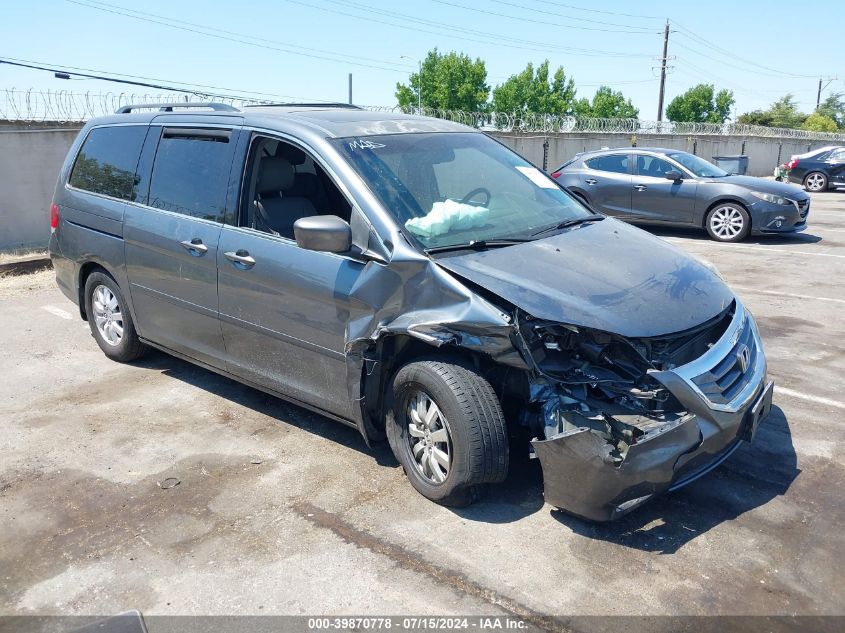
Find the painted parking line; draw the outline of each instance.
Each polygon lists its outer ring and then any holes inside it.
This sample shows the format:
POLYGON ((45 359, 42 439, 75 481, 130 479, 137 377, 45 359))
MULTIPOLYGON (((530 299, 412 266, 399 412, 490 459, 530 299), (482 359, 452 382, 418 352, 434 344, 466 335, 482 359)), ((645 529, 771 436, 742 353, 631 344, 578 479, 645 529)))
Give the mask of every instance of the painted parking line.
POLYGON ((806 300, 810 300, 821 301, 845 304, 845 299, 841 299, 828 297, 823 297, 800 294, 759 289, 748 287, 734 285, 729 283, 730 288, 734 290, 755 294, 762 294, 779 297, 785 297, 806 300))
POLYGON ((813 402, 832 407, 845 410, 845 402, 835 400, 806 393, 775 385, 775 392, 788 397, 806 401, 813 402))
MULTIPOLYGON (((822 257, 827 257, 841 259, 845 259, 845 254, 824 253, 798 250, 783 249, 770 247, 734 244, 728 245, 731 250, 736 249, 741 249, 776 253, 794 255, 804 255, 822 257)), ((691 244, 698 243, 699 240, 679 238, 662 238, 667 241, 678 244, 691 244)), ((727 253, 727 248, 722 251, 727 253)))
POLYGON ((73 320, 73 315, 69 312, 58 307, 50 305, 46 305, 41 308, 49 313, 66 320, 73 320))

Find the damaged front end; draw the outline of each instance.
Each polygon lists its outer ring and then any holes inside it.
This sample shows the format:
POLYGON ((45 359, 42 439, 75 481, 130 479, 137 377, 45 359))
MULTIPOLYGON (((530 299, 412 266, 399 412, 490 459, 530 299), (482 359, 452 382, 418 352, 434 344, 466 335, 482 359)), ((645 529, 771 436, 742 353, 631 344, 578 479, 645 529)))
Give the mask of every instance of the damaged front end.
POLYGON ((613 519, 635 508, 659 493, 689 482, 720 464, 738 445, 740 439, 749 439, 771 404, 771 384, 764 386, 766 366, 755 324, 743 306, 736 301, 723 312, 695 328, 666 337, 630 338, 587 328, 538 320, 524 314, 517 314, 517 326, 527 355, 535 367, 524 421, 535 435, 531 445, 543 468, 546 502, 580 516, 599 521, 613 519))

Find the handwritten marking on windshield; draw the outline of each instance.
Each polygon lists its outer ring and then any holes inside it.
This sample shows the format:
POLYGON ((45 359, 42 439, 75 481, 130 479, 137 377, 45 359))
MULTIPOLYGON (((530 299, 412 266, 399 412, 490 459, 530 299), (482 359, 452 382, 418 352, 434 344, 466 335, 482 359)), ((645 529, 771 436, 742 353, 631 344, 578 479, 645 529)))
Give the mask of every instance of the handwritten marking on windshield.
POLYGON ((351 150, 360 149, 374 149, 381 148, 385 147, 385 144, 375 142, 367 140, 361 139, 356 139, 355 141, 349 142, 349 147, 351 150))

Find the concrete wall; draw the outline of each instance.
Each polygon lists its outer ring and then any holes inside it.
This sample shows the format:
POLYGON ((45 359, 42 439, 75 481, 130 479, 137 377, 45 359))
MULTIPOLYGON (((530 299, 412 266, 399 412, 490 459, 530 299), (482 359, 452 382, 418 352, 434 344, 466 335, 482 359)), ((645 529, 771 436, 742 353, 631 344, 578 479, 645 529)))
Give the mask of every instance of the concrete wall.
POLYGON ((0 252, 45 248, 50 236, 49 211, 58 174, 70 146, 78 133, 79 128, 20 127, 2 126, 0 130, 0 252))
MULTIPOLYGON (((49 236, 49 210, 57 176, 66 154, 81 126, 59 126, 55 124, 21 125, 0 123, 0 252, 46 247, 49 236)), ((725 137, 690 137, 663 135, 640 135, 635 139, 639 146, 660 146, 686 150, 708 159, 715 155, 728 155, 744 153, 749 156, 749 175, 770 176, 775 166, 792 155, 825 145, 822 141, 797 141, 788 139, 725 137)), ((496 133, 491 133, 540 168, 544 168, 544 142, 548 141, 546 168, 552 170, 579 152, 604 147, 630 146, 633 138, 628 134, 578 133, 545 135, 534 133, 496 133)))
POLYGON ((607 147, 619 147, 632 146, 634 139, 640 147, 650 146, 672 148, 687 151, 709 160, 714 156, 746 154, 749 158, 748 175, 757 176, 770 176, 777 165, 786 161, 791 155, 803 153, 815 148, 831 144, 825 141, 797 141, 793 139, 732 137, 728 136, 705 136, 691 137, 672 135, 639 135, 634 138, 629 134, 587 133, 573 133, 544 135, 535 133, 492 132, 493 136, 512 148, 538 167, 543 168, 544 141, 548 141, 546 169, 553 170, 577 153, 607 147))

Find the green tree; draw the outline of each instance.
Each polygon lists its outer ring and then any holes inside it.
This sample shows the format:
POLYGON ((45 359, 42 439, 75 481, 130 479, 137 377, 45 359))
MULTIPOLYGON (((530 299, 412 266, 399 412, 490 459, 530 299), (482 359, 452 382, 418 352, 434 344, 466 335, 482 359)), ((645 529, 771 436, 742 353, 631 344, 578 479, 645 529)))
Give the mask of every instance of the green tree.
POLYGON ((613 91, 609 86, 600 86, 596 92, 591 103, 586 97, 577 101, 574 107, 575 113, 580 116, 586 117, 609 118, 625 118, 630 119, 637 118, 639 114, 638 109, 634 107, 630 99, 626 99, 621 91, 613 91))
POLYGON ((771 112, 767 110, 766 111, 758 110, 751 111, 738 116, 737 119, 737 123, 749 125, 757 125, 770 127, 773 125, 771 112))
POLYGON ((666 110, 666 116, 671 122, 723 123, 728 119, 731 109, 735 102, 732 92, 724 89, 716 93, 714 84, 700 84, 691 88, 684 93, 675 97, 669 104, 666 110))
POLYGON ((801 129, 816 132, 836 132, 838 128, 836 121, 830 117, 823 114, 817 111, 809 115, 801 125, 801 129))
POLYGON ((799 128, 808 116, 799 111, 793 95, 791 94, 786 94, 771 105, 768 112, 770 113, 773 127, 790 128, 799 128))
POLYGON ((576 90, 572 78, 567 78, 562 67, 558 67, 551 79, 549 73, 549 60, 545 61, 535 68, 532 63, 528 63, 523 71, 512 76, 493 90, 493 109, 498 112, 511 113, 531 113, 567 115, 574 111, 576 90))
POLYGON ((413 73, 409 79, 409 84, 397 83, 395 96, 400 107, 416 106, 421 89, 422 106, 440 109, 474 111, 484 108, 491 90, 486 81, 487 70, 482 59, 471 60, 469 56, 462 53, 450 52, 442 55, 436 48, 429 52, 422 63, 421 73, 413 73))
POLYGON ((817 112, 822 115, 834 120, 840 129, 845 129, 845 93, 833 93, 826 98, 817 108, 817 112))

